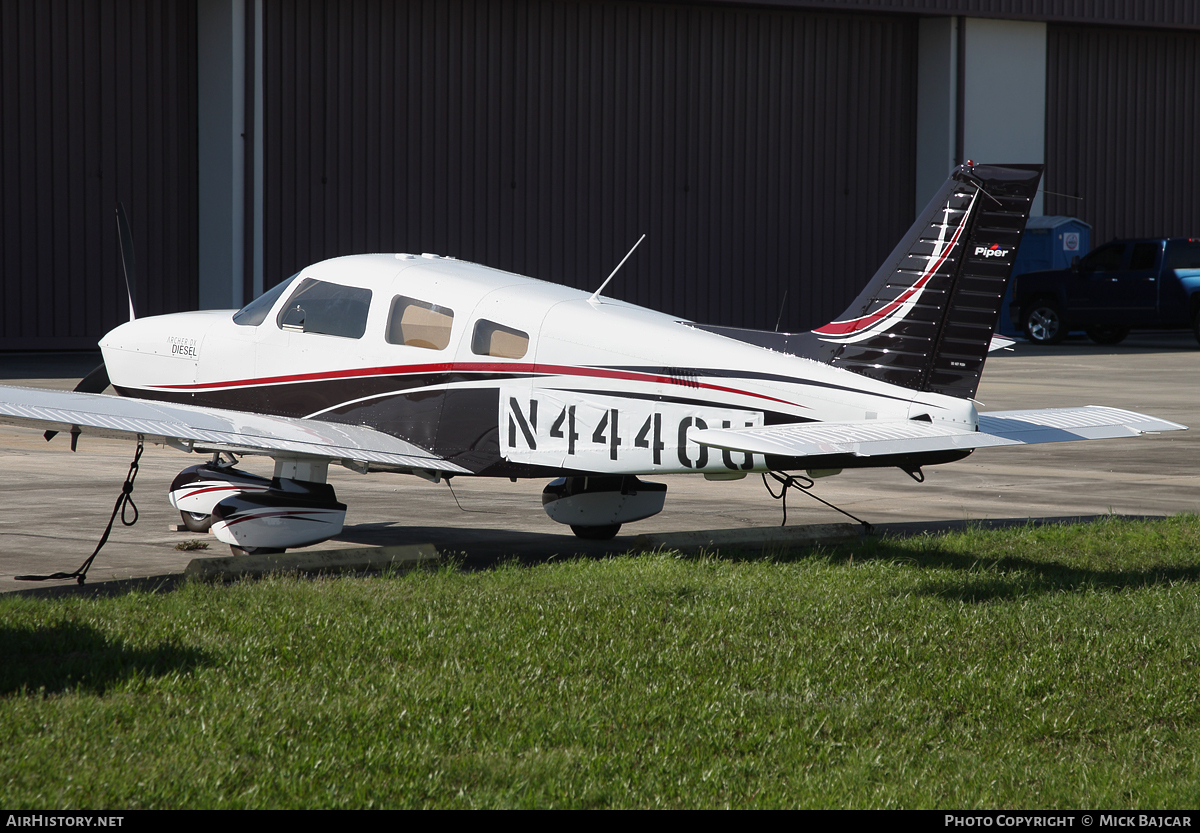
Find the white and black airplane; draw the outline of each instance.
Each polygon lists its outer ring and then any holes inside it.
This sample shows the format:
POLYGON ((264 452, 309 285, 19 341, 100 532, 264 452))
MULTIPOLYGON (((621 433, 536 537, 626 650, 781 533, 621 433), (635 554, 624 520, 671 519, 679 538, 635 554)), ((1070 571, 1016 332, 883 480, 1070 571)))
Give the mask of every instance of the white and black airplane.
POLYGON ((640 480, 641 475, 694 472, 719 481, 757 472, 804 470, 815 476, 858 467, 899 467, 919 479, 922 466, 957 461, 980 447, 1130 436, 1185 427, 1139 414, 1105 407, 978 413, 973 402, 1015 256, 1041 175, 1041 165, 959 165, 848 310, 837 320, 808 333, 777 333, 701 325, 644 308, 448 257, 422 253, 345 256, 309 266, 238 311, 198 311, 130 320, 101 339, 104 365, 73 393, 0 387, 0 422, 112 437, 132 437, 214 457, 179 474, 169 497, 191 529, 208 529, 237 551, 273 551, 315 543, 340 533, 346 510, 326 480, 331 462, 359 472, 400 472, 429 478, 476 476, 553 479, 542 494, 545 512, 583 537, 604 538, 663 509, 666 486, 640 480), (232 465, 241 454, 273 457, 274 478, 253 476, 232 465), (110 381, 119 396, 99 395, 110 381))

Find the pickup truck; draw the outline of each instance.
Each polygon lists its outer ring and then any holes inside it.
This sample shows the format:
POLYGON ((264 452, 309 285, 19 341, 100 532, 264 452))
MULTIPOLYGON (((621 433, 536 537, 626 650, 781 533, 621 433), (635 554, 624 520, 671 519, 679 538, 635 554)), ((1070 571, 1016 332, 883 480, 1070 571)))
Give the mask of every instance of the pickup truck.
POLYGON ((1014 278, 1010 316, 1031 341, 1041 344, 1057 344, 1072 330, 1084 329, 1092 340, 1101 344, 1115 344, 1123 340, 1131 329, 1192 329, 1200 342, 1200 238, 1161 238, 1110 242, 1075 260, 1069 269, 1025 273, 1014 278))

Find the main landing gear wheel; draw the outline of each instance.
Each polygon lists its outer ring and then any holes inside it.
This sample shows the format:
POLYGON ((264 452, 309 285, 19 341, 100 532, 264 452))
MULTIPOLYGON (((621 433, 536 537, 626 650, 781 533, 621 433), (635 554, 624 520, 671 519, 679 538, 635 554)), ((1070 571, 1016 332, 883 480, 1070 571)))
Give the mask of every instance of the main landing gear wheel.
POLYGON ((1060 343, 1066 335, 1058 309, 1052 302, 1044 301, 1036 303, 1027 309, 1023 317, 1024 331, 1028 339, 1036 344, 1049 345, 1060 343))
POLYGON ((183 524, 189 531, 199 533, 204 533, 208 532, 212 523, 212 518, 210 514, 206 514, 181 511, 180 513, 183 524))
POLYGON ((1125 339, 1129 332, 1129 328, 1110 326, 1104 326, 1100 327, 1091 327, 1086 329, 1087 336, 1094 342, 1101 345, 1114 345, 1119 343, 1125 339))
POLYGON ((570 525, 572 530, 576 536, 582 539, 593 540, 609 540, 615 537, 621 528, 621 524, 611 524, 613 525, 595 526, 570 525))

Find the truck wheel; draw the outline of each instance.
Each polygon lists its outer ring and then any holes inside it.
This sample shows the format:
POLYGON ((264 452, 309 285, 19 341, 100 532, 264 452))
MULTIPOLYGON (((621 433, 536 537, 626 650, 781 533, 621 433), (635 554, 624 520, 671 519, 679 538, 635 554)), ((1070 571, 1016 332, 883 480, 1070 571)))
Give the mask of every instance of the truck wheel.
POLYGON ((1050 345, 1060 343, 1066 335, 1057 306, 1051 301, 1037 301, 1027 309, 1022 318, 1025 334, 1028 339, 1037 344, 1050 345))
POLYGON ((1087 328, 1086 332, 1089 338, 1097 344, 1104 345, 1114 345, 1119 343, 1125 339, 1129 332, 1129 328, 1106 326, 1108 327, 1099 326, 1087 328))

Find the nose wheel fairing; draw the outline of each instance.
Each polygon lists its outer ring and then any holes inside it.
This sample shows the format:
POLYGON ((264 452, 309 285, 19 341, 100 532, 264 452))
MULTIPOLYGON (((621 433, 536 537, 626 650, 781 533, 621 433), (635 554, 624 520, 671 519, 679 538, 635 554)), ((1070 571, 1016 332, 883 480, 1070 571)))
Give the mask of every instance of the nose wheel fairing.
POLYGON ((207 463, 186 468, 180 472, 172 482, 169 493, 169 502, 177 509, 196 517, 210 515, 217 504, 225 498, 240 493, 266 492, 272 485, 271 479, 252 474, 233 467, 207 463))
POLYGON ((171 504, 180 511, 185 525, 192 532, 211 531, 217 539, 231 546, 236 553, 276 551, 318 543, 341 533, 347 506, 338 502, 333 487, 326 483, 286 477, 297 473, 324 475, 324 469, 300 469, 294 464, 277 465, 277 475, 271 479, 243 471, 215 460, 185 469, 172 482, 169 497, 171 504))
POLYGON ((324 483, 315 483, 276 478, 266 492, 240 493, 221 500, 213 509, 211 531, 218 540, 245 551, 264 550, 278 550, 315 544, 335 536, 342 532, 347 506, 337 501, 333 487, 324 483))

